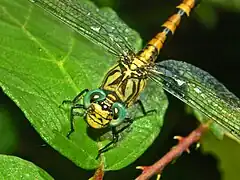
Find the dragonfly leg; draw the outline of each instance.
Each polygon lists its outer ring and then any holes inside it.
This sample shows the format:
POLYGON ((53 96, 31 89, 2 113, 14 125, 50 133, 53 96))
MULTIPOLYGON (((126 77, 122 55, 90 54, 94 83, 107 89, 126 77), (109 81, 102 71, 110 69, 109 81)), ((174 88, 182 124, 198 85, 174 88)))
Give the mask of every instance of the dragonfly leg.
POLYGON ((73 100, 63 100, 62 105, 61 103, 60 107, 65 104, 69 104, 69 105, 73 106, 81 99, 83 94, 89 91, 88 89, 85 89, 82 91, 76 96, 75 97, 73 100))
POLYGON ((70 136, 74 131, 74 116, 82 116, 83 114, 78 112, 74 112, 75 109, 81 109, 85 107, 81 104, 75 104, 75 105, 71 107, 70 112, 70 123, 71 125, 70 130, 67 134, 67 138, 71 137, 70 136))
MULTIPOLYGON (((124 120, 124 122, 128 123, 128 125, 126 125, 127 127, 131 125, 133 122, 135 120, 129 117, 126 117, 124 120)), ((125 125, 123 128, 125 129, 125 125)))
POLYGON ((129 117, 128 117, 124 119, 124 123, 127 125, 125 125, 118 130, 117 133, 121 133, 122 132, 129 127, 130 127, 130 126, 134 121, 135 120, 129 117))
POLYGON ((101 149, 99 150, 98 155, 96 159, 98 159, 101 154, 109 150, 109 147, 113 144, 117 143, 119 139, 119 133, 123 132, 126 129, 132 124, 134 120, 131 118, 125 118, 125 123, 128 123, 125 126, 118 130, 117 131, 116 127, 112 127, 112 133, 113 137, 112 141, 105 146, 101 149))
POLYGON ((83 94, 89 91, 88 89, 85 89, 79 93, 72 101, 73 103, 77 103, 82 97, 83 94))
POLYGON ((140 106, 142 112, 144 116, 143 117, 149 114, 154 112, 155 114, 157 112, 156 109, 154 109, 146 111, 143 104, 141 100, 138 100, 134 103, 137 104, 139 106, 140 106))
POLYGON ((96 158, 97 160, 101 154, 109 150, 109 148, 111 145, 116 143, 117 142, 118 142, 119 137, 119 133, 116 129, 116 127, 112 127, 112 141, 110 142, 101 149, 98 151, 98 154, 96 158))
POLYGON ((76 109, 83 109, 84 107, 84 105, 82 104, 77 104, 82 97, 83 95, 84 94, 90 90, 86 89, 85 89, 79 93, 73 100, 64 100, 61 105, 68 104, 71 106, 70 111, 70 120, 71 126, 70 130, 67 134, 67 138, 69 138, 69 137, 74 131, 74 126, 73 119, 74 121, 74 116, 81 116, 84 114, 74 111, 76 109))

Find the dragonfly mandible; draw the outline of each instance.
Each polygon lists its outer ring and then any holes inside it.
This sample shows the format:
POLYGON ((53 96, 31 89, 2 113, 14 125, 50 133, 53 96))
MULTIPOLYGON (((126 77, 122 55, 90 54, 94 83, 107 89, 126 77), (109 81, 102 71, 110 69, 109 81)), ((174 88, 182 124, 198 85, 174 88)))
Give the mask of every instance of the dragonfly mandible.
POLYGON ((136 53, 131 48, 131 46, 125 38, 121 36, 114 38, 110 35, 119 30, 110 22, 106 22, 113 27, 108 29, 101 25, 102 17, 100 13, 95 16, 90 16, 88 4, 80 3, 76 0, 34 0, 33 2, 55 16, 76 31, 92 41, 102 46, 111 53, 115 54, 118 58, 118 62, 111 68, 105 76, 99 88, 91 90, 86 89, 81 92, 72 100, 66 100, 62 102, 71 104, 71 129, 66 137, 69 137, 73 131, 74 133, 73 115, 80 115, 84 117, 89 126, 96 129, 110 128, 112 132, 112 141, 99 150, 99 154, 107 151, 110 146, 118 141, 119 133, 116 127, 123 123, 131 124, 134 120, 128 117, 128 108, 134 104, 138 104, 141 108, 145 116, 148 112, 144 108, 143 103, 139 100, 139 96, 147 84, 147 80, 153 80, 167 91, 187 104, 198 110, 218 124, 221 125, 226 132, 230 133, 239 140, 240 138, 240 100, 218 81, 208 73, 190 64, 174 60, 168 60, 157 63, 155 62, 166 39, 173 35, 180 22, 183 18, 188 17, 192 9, 198 4, 200 0, 184 0, 176 7, 176 11, 162 26, 162 30, 151 40, 147 44, 142 50, 136 53), (101 35, 101 31, 110 36, 104 40, 101 35), (83 109, 84 113, 80 113, 74 112, 79 109, 83 109))

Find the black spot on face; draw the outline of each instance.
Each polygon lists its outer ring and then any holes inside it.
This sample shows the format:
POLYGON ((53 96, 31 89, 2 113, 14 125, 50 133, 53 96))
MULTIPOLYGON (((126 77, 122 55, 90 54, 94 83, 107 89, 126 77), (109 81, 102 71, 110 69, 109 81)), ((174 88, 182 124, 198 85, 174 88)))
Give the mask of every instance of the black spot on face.
POLYGON ((102 103, 101 105, 103 110, 108 110, 109 108, 106 104, 102 103))

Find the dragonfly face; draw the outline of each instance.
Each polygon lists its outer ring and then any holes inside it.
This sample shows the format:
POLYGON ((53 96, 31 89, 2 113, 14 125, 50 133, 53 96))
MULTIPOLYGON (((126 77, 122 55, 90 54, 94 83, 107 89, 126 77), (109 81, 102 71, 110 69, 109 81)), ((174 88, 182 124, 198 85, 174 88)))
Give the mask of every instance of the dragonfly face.
POLYGON ((99 129, 104 128, 109 126, 112 127, 118 126, 125 118, 126 116, 126 110, 123 104, 122 104, 118 102, 113 102, 107 97, 111 94, 105 93, 107 92, 101 89, 90 90, 84 97, 83 100, 84 107, 86 110, 87 108, 85 117, 87 122, 92 128, 99 129))

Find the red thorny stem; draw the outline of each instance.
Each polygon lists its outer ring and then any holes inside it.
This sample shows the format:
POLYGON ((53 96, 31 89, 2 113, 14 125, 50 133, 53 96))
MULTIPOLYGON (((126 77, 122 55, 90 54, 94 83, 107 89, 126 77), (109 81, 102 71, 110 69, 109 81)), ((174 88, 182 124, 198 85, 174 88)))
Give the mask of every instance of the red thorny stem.
POLYGON ((166 154, 158 161, 152 165, 150 166, 141 166, 137 167, 137 169, 141 169, 142 171, 141 175, 136 178, 136 180, 146 180, 150 178, 154 175, 160 175, 162 172, 165 166, 167 165, 173 160, 180 156, 184 151, 188 151, 188 149, 193 143, 198 142, 203 133, 208 129, 209 125, 209 123, 208 123, 200 125, 197 129, 194 130, 186 137, 179 138, 179 136, 177 136, 177 139, 179 139, 179 143, 166 154))

